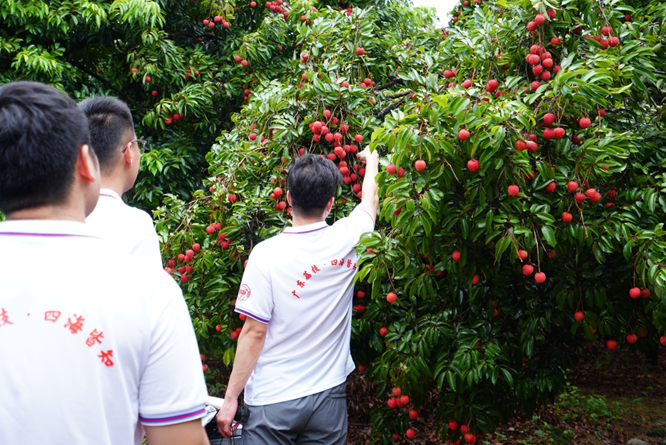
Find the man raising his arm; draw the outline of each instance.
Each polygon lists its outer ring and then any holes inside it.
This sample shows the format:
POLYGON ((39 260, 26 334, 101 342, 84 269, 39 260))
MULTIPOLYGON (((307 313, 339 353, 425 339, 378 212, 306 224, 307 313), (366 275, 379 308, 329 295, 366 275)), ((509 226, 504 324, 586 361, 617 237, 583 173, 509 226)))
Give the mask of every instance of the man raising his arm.
POLYGON ((314 155, 300 156, 295 162, 288 174, 288 199, 292 207, 293 225, 280 234, 255 246, 251 253, 242 281, 235 309, 248 317, 240 335, 233 369, 225 396, 224 404, 217 417, 218 428, 225 437, 229 437, 239 394, 245 387, 245 401, 250 411, 249 421, 243 428, 244 444, 345 444, 347 435, 346 378, 355 368, 350 352, 353 285, 352 281, 357 269, 356 249, 362 234, 373 230, 378 206, 377 185, 375 179, 378 169, 378 153, 366 149, 357 156, 367 164, 362 191, 362 201, 350 215, 329 226, 325 221, 333 204, 337 186, 343 180, 340 172, 330 160, 314 155))
POLYGON ((15 82, 0 87, 0 209, 8 219, 0 224, 0 289, 0 444, 4 444, 141 445, 144 427, 150 445, 201 445, 209 443, 199 420, 204 415, 206 392, 197 345, 188 310, 179 288, 168 275, 96 237, 83 222, 99 200, 99 167, 94 151, 90 149, 87 117, 68 96, 48 86, 33 82, 15 82))

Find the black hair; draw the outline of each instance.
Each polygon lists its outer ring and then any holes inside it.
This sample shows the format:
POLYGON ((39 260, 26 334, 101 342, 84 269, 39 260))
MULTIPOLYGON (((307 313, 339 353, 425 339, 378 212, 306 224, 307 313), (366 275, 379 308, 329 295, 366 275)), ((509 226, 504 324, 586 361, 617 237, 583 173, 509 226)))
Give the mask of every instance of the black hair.
POLYGON ((103 96, 89 98, 79 103, 79 108, 84 112, 88 119, 92 147, 98 158, 102 174, 107 175, 112 173, 122 149, 122 144, 130 141, 121 140, 128 130, 134 131, 133 119, 129 108, 126 103, 116 98, 103 96))
POLYGON ((73 100, 59 90, 41 83, 20 81, 10 83, 0 87, 0 210, 6 214, 25 209, 40 207, 46 205, 58 205, 67 201, 74 175, 75 165, 81 145, 89 144, 89 133, 86 117, 73 100))
POLYGON ((328 159, 314 154, 307 154, 297 158, 290 170, 288 176, 288 188, 291 197, 292 205, 296 213, 305 217, 317 217, 322 215, 330 198, 335 196, 336 189, 342 180, 342 175, 334 163, 328 159))

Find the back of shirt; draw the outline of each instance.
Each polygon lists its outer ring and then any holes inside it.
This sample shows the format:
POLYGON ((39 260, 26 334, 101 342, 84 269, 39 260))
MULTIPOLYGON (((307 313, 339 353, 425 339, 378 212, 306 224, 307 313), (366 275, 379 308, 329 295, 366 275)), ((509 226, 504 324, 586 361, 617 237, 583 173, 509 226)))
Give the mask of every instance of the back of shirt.
POLYGON ((343 383, 354 367, 350 352, 350 344, 353 289, 353 278, 357 270, 356 247, 362 234, 374 230, 374 220, 366 211, 356 208, 349 217, 340 220, 330 227, 325 221, 305 226, 288 228, 282 234, 260 243, 252 250, 243 278, 236 304, 236 310, 268 325, 267 336, 263 351, 245 388, 245 402, 251 405, 262 405, 287 401, 323 391, 343 383))
POLYGON ((179 288, 167 274, 111 247, 108 243, 93 236, 82 223, 47 221, 11 221, 0 224, 0 284, 0 444, 140 444, 143 433, 141 425, 166 425, 196 419, 203 415, 206 392, 197 345, 188 310, 179 288))
POLYGON ((139 209, 131 207, 124 203, 119 195, 110 189, 101 189, 98 203, 95 209, 86 220, 86 224, 94 230, 99 236, 112 242, 119 250, 129 253, 158 268, 163 269, 160 251, 159 242, 152 219, 149 214, 139 209))

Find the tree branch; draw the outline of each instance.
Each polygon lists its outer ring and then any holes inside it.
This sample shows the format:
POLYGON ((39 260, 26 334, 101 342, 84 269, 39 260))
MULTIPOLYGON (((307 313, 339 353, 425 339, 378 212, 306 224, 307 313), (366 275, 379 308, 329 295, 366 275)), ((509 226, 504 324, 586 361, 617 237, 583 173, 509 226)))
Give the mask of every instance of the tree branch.
POLYGON ((389 113, 393 110, 397 108, 402 104, 403 104, 405 100, 404 98, 399 101, 393 103, 383 110, 376 115, 375 114, 375 118, 382 119, 389 113))
POLYGON ((397 84, 402 84, 403 80, 401 79, 396 78, 385 84, 378 86, 377 86, 370 90, 372 91, 370 92, 374 92, 382 90, 390 87, 397 84))
POLYGON ((409 95, 414 92, 412 90, 408 90, 408 91, 403 92, 395 94, 396 95, 388 95, 388 94, 385 96, 391 99, 395 99, 409 95))
POLYGON ((67 62, 85 73, 101 82, 106 88, 111 90, 115 92, 118 96, 123 98, 127 102, 132 102, 132 100, 126 96, 119 90, 112 86, 111 82, 95 73, 94 71, 90 70, 78 62, 68 59, 67 62))

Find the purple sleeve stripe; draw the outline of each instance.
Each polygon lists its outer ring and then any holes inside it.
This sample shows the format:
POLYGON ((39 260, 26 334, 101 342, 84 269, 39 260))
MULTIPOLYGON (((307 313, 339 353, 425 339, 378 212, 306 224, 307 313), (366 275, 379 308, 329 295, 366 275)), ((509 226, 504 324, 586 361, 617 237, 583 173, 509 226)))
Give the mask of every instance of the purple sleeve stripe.
POLYGON ((268 324, 270 320, 267 320, 259 317, 249 312, 243 310, 237 307, 235 309, 236 312, 241 313, 265 324, 268 324))
POLYGON ((179 415, 160 418, 148 418, 141 416, 140 417, 141 422, 150 424, 151 423, 157 423, 168 422, 190 418, 200 415, 205 413, 205 408, 202 408, 195 411, 188 413, 179 415))

